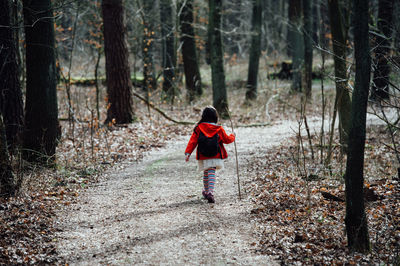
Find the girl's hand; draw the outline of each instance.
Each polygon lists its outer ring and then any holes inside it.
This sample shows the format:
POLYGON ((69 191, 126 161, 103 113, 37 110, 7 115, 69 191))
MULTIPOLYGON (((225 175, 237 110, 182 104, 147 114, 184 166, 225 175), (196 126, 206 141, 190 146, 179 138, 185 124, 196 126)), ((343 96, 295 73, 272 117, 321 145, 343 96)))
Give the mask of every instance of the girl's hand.
POLYGON ((186 158, 185 156, 185 161, 188 162, 190 157, 190 154, 185 154, 186 158))

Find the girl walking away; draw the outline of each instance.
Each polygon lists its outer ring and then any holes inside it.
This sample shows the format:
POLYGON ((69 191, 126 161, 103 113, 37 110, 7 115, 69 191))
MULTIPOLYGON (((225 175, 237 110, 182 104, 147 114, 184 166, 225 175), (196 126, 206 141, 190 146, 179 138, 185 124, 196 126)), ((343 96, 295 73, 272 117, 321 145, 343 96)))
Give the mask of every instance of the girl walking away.
POLYGON ((228 156, 223 144, 227 144, 231 143, 236 139, 234 134, 227 135, 227 134, 221 125, 217 125, 218 119, 218 114, 215 108, 211 106, 208 106, 203 110, 201 119, 196 125, 187 146, 185 151, 186 161, 188 161, 192 152, 197 146, 196 157, 198 161, 199 170, 204 172, 203 181, 204 188, 202 192, 203 197, 208 200, 209 203, 215 203, 214 197, 215 175, 216 169, 223 169, 223 160, 227 158, 228 156))

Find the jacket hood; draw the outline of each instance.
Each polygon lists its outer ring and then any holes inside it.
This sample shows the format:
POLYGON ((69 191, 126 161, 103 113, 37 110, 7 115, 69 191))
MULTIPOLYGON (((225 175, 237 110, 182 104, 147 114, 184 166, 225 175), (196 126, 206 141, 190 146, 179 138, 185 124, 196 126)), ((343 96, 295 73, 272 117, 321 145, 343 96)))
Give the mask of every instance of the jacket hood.
POLYGON ((220 130, 221 126, 209 123, 204 122, 199 124, 198 127, 203 133, 206 137, 212 137, 220 130))

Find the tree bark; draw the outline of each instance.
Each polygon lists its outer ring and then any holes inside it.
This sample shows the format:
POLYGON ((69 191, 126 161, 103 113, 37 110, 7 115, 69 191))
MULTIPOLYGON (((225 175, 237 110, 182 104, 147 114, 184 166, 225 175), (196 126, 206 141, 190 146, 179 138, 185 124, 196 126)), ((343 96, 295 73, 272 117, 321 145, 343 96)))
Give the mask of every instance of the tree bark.
POLYGON ((25 115, 25 126, 23 136, 23 155, 26 160, 47 164, 52 164, 55 159, 55 152, 60 131, 58 119, 57 96, 56 86, 57 84, 57 77, 55 57, 55 47, 54 22, 52 10, 51 0, 23 0, 26 49, 26 92, 25 115))
POLYGON ((303 28, 304 48, 304 87, 305 85, 304 91, 307 99, 311 99, 312 87, 312 71, 313 51, 312 42, 313 28, 312 19, 313 21, 312 8, 312 0, 303 0, 303 18, 304 24, 303 28))
POLYGON ((221 32, 220 28, 221 22, 222 0, 209 0, 209 30, 211 30, 210 37, 210 44, 211 65, 212 77, 213 99, 213 104, 216 109, 222 118, 225 118, 229 116, 227 112, 228 105, 227 96, 226 86, 225 81, 225 76, 223 62, 223 50, 221 36, 221 32))
POLYGON ((364 180, 363 174, 365 141, 366 137, 366 117, 370 75, 370 63, 368 18, 368 0, 354 0, 354 15, 353 19, 354 31, 354 44, 356 68, 355 83, 352 101, 351 121, 345 178, 346 190, 346 216, 345 220, 348 243, 349 247, 352 251, 363 252, 368 252, 370 248, 367 222, 367 218, 365 212, 363 192, 364 180))
POLYGON ((123 19, 123 9, 122 0, 103 0, 102 5, 104 44, 104 48, 106 64, 106 76, 108 105, 106 123, 113 122, 113 118, 116 124, 132 123, 133 119, 131 88, 130 69, 128 61, 129 54, 125 38, 126 31, 123 19))
POLYGON ((0 29, 0 112, 3 116, 4 120, 8 149, 11 153, 20 143, 20 139, 23 127, 23 121, 24 117, 23 112, 23 105, 21 87, 19 76, 20 76, 18 61, 18 49, 16 39, 17 31, 12 27, 16 25, 14 13, 15 10, 12 5, 12 1, 8 0, 0 1, 0 10, 3 10, 0 19, 0 25, 4 25, 0 29))
POLYGON ((349 114, 351 110, 351 100, 349 90, 347 83, 348 82, 346 58, 347 29, 343 20, 342 9, 338 0, 328 0, 329 9, 329 13, 332 37, 333 41, 334 62, 335 70, 336 98, 339 116, 339 128, 340 142, 345 149, 347 147, 350 123, 349 114))
POLYGON ((253 0, 252 23, 252 29, 251 44, 249 60, 248 74, 247 85, 246 100, 255 100, 257 97, 257 85, 259 65, 259 60, 261 52, 261 35, 262 13, 262 0, 253 0))
POLYGON ((169 100, 173 105, 176 90, 174 85, 175 73, 176 58, 175 51, 175 41, 173 27, 173 23, 172 0, 160 0, 160 16, 161 24, 162 46, 162 57, 163 77, 164 79, 162 88, 165 99, 169 100))
POLYGON ((144 78, 145 90, 155 90, 157 86, 155 71, 153 59, 153 46, 155 34, 154 27, 154 5, 153 1, 144 0, 142 1, 143 13, 143 25, 144 29, 143 36, 143 74, 144 78))
POLYGON ((371 93, 371 99, 379 101, 382 99, 389 99, 389 81, 390 67, 388 63, 388 57, 390 56, 391 48, 391 44, 390 40, 392 36, 392 18, 393 12, 394 0, 379 0, 378 19, 378 26, 379 34, 375 36, 375 55, 374 62, 375 70, 373 76, 373 81, 371 93))
POLYGON ((0 112, 0 197, 7 197, 15 195, 16 185, 15 178, 12 169, 9 157, 7 146, 5 126, 3 122, 2 114, 0 112))
POLYGON ((200 72, 198 63, 197 52, 194 36, 193 21, 193 0, 187 0, 180 3, 184 5, 180 7, 181 12, 179 17, 180 17, 181 40, 182 44, 182 54, 184 67, 186 90, 187 88, 187 98, 189 102, 192 102, 196 96, 199 96, 203 94, 202 88, 200 72))
POLYGON ((312 18, 313 16, 312 23, 312 32, 313 30, 312 36, 313 42, 319 44, 320 37, 321 27, 323 27, 322 23, 321 14, 321 7, 320 9, 321 4, 320 1, 316 0, 318 1, 313 1, 312 8, 312 18))
POLYGON ((400 54, 400 1, 395 1, 394 5, 392 19, 393 19, 393 23, 394 37, 393 35, 394 43, 394 52, 395 56, 399 56, 400 54))
POLYGON ((295 91, 302 91, 302 66, 304 62, 304 41, 303 36, 301 31, 302 19, 302 0, 290 0, 288 12, 289 12, 288 42, 289 52, 292 57, 292 82, 291 89, 295 91))

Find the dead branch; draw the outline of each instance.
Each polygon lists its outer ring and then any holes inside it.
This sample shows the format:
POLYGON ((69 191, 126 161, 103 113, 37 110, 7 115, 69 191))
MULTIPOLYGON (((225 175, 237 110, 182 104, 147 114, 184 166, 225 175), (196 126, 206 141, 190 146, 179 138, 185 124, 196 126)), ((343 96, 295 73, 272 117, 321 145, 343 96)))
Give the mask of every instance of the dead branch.
POLYGON ((163 111, 155 106, 143 97, 137 93, 133 91, 132 90, 132 94, 136 97, 143 101, 144 102, 150 107, 155 110, 159 113, 165 118, 168 120, 173 122, 177 124, 186 125, 191 125, 195 124, 195 122, 187 121, 179 121, 169 116, 163 111))

